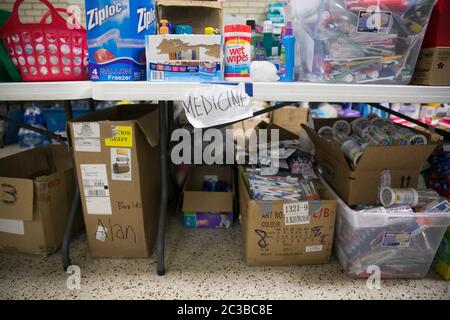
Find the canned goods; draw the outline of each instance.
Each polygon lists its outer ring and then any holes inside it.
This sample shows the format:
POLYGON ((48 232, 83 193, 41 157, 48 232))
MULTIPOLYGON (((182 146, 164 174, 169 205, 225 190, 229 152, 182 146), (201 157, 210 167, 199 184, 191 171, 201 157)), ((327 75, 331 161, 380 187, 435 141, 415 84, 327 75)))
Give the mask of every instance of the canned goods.
POLYGON ((325 127, 321 127, 318 131, 319 134, 324 137, 328 139, 332 139, 334 135, 334 129, 332 127, 328 126, 323 126, 325 127))
POLYGON ((363 129, 361 133, 361 137, 366 141, 373 145, 383 146, 387 146, 391 144, 389 137, 376 127, 372 125, 371 125, 363 129))

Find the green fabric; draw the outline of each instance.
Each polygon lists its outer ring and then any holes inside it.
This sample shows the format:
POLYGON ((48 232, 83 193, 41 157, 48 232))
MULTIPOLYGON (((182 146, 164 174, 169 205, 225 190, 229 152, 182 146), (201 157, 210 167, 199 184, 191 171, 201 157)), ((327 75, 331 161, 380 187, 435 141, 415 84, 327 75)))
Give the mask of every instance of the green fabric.
MULTIPOLYGON (((22 81, 20 74, 12 63, 4 46, 2 41, 0 41, 0 82, 17 82, 22 81)), ((4 10, 0 10, 0 28, 6 23, 10 16, 10 12, 4 10)))

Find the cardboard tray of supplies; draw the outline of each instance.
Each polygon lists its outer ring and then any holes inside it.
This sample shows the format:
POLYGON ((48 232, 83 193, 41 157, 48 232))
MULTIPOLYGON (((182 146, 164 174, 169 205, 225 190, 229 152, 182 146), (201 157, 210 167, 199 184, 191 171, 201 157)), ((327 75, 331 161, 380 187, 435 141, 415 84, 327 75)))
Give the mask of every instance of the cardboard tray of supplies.
POLYGON ((240 211, 242 226, 245 262, 248 266, 269 265, 298 265, 323 264, 328 262, 331 254, 333 242, 337 203, 325 188, 320 189, 322 200, 318 201, 299 202, 281 201, 261 201, 251 199, 244 174, 241 170, 239 174, 239 189, 240 211), (308 220, 301 223, 286 225, 284 210, 285 206, 300 204, 307 203, 309 207, 308 220))
MULTIPOLYGON (((434 150, 440 137, 430 132, 424 132, 409 128, 428 137, 429 145, 388 146, 368 146, 356 167, 352 168, 337 142, 333 140, 329 140, 319 135, 316 130, 324 126, 333 126, 334 122, 343 118, 334 118, 332 119, 314 119, 315 130, 305 125, 301 126, 306 130, 315 147, 315 156, 322 170, 322 175, 327 182, 348 205, 369 204, 376 204, 378 190, 381 178, 381 173, 385 170, 389 170, 391 177, 392 187, 398 188, 417 187, 421 167, 434 150)), ((355 118, 347 118, 351 122, 355 118)))

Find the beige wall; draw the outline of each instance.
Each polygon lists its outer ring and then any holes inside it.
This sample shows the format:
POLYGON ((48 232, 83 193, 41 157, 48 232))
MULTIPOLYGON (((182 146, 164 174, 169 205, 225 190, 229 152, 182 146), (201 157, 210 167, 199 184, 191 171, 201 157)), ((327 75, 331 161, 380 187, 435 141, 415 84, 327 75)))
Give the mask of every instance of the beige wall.
MULTIPOLYGON (((226 14, 234 14, 254 18, 258 20, 263 20, 264 18, 266 5, 270 0, 255 0, 251 1, 233 0, 226 0, 224 6, 226 14)), ((25 0, 21 7, 21 16, 24 22, 38 22, 42 16, 46 11, 46 7, 38 0, 25 0)), ((64 7, 68 4, 80 5, 83 9, 85 0, 50 0, 50 2, 56 6, 64 7)), ((12 10, 15 0, 0 0, 0 9, 12 10)), ((84 23, 84 11, 81 15, 84 23)))

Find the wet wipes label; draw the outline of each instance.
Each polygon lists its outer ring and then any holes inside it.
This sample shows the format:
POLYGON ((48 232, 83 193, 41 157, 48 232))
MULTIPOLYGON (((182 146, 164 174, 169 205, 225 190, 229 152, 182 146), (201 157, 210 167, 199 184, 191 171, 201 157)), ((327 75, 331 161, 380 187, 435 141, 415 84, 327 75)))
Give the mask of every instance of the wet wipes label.
POLYGON ((100 127, 98 123, 91 122, 93 123, 73 123, 72 125, 74 140, 74 148, 76 152, 101 152, 100 133, 100 127))
POLYGON ((411 233, 393 232, 386 232, 383 237, 382 246, 383 247, 409 247, 411 239, 411 233))
POLYGON ((112 137, 110 138, 106 138, 105 141, 105 146, 112 147, 123 147, 130 148, 134 145, 132 144, 133 140, 133 136, 132 127, 130 126, 112 126, 112 137))
POLYGON ((132 181, 131 153, 131 149, 121 148, 111 148, 111 174, 112 180, 127 181, 132 181))
POLYGON ((392 24, 392 13, 387 11, 375 11, 375 12, 367 10, 368 11, 360 11, 358 19, 357 32, 364 33, 388 34, 391 28, 392 24))
POLYGON ((88 214, 96 214, 111 215, 112 212, 109 187, 107 173, 105 164, 81 164, 80 167, 83 187, 86 204, 86 207, 88 214))
POLYGON ((309 208, 309 202, 297 202, 295 203, 289 203, 283 205, 283 211, 285 219, 285 225, 295 225, 308 224, 310 223, 309 208))

